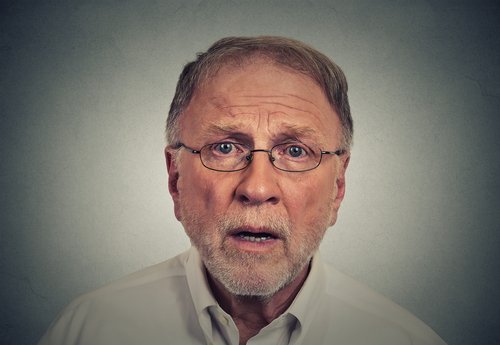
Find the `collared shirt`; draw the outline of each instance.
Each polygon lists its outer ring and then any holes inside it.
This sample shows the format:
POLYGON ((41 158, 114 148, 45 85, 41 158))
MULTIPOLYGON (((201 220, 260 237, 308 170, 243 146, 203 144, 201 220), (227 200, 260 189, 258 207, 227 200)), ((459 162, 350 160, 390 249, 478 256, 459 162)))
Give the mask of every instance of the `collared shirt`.
MULTIPOLYGON (((239 334, 233 319, 218 304, 210 290, 203 265, 196 249, 192 249, 162 263, 138 272, 116 282, 76 299, 62 312, 40 341, 38 345, 74 345, 181 344, 216 344, 239 345, 239 334)), ((322 262, 318 253, 313 259, 308 277, 295 299, 287 310, 248 341, 247 345, 323 344, 418 345, 440 345, 445 344, 429 327, 400 307, 322 262)))

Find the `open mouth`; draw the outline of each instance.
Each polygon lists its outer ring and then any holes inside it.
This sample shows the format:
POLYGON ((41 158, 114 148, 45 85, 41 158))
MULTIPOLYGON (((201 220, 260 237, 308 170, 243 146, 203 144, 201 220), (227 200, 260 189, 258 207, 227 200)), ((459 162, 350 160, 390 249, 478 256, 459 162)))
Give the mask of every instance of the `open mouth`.
POLYGON ((240 241, 244 241, 253 242, 257 243, 262 242, 270 241, 279 239, 278 234, 274 233, 271 229, 259 227, 245 227, 241 227, 233 230, 229 234, 234 238, 240 241))
POLYGON ((239 232, 234 235, 235 236, 243 240, 253 242, 261 242, 276 239, 276 237, 270 233, 262 232, 255 233, 246 231, 241 231, 243 232, 239 232))

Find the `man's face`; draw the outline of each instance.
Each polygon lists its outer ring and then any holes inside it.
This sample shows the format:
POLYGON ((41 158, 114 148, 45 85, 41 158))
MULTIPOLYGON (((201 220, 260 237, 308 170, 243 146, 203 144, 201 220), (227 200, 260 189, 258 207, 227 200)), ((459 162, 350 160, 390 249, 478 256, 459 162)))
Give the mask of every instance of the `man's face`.
MULTIPOLYGON (((265 152, 255 152, 252 163, 244 170, 235 172, 216 172, 203 167, 199 156, 181 148, 176 158, 173 152, 166 149, 169 172, 169 188, 174 201, 176 217, 183 225, 194 246, 198 249, 209 273, 235 295, 270 296, 289 283, 303 270, 318 247, 327 227, 334 224, 344 193, 344 174, 349 155, 324 155, 320 167, 306 172, 287 172, 276 169, 265 152)), ((181 142, 197 150, 207 144, 224 141, 243 143, 253 149, 268 149, 283 142, 296 141, 333 152, 341 147, 341 127, 337 115, 318 86, 310 78, 296 72, 259 60, 244 67, 225 66, 197 90, 179 122, 181 142)))

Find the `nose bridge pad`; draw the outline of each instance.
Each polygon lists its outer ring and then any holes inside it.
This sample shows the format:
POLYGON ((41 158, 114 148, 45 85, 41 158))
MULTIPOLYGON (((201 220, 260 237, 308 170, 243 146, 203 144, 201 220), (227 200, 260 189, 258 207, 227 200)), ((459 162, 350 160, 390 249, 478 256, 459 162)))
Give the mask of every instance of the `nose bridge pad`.
POLYGON ((274 165, 274 163, 276 159, 272 154, 272 151, 270 150, 269 149, 268 154, 270 162, 274 165))
POLYGON ((253 150, 245 157, 249 164, 252 162, 254 155, 255 152, 264 152, 268 154, 268 156, 269 160, 274 167, 275 158, 274 158, 272 154, 272 150, 258 149, 254 149, 256 150, 253 150))

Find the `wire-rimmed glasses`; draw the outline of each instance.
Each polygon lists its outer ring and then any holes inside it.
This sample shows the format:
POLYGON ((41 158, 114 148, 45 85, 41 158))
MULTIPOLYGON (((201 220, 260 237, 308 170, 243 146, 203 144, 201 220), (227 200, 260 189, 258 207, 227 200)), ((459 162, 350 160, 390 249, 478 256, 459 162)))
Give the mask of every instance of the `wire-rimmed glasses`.
POLYGON ((334 155, 341 156, 346 150, 339 149, 335 151, 324 151, 318 148, 313 148, 300 142, 287 142, 275 145, 270 150, 260 149, 252 149, 245 144, 228 141, 223 141, 205 145, 199 150, 189 147, 182 143, 174 144, 174 149, 183 148, 194 154, 199 154, 202 165, 211 170, 223 172, 230 172, 243 170, 251 163, 255 152, 266 152, 272 165, 281 171, 296 172, 302 172, 311 170, 316 168, 320 165, 323 155, 334 155))

